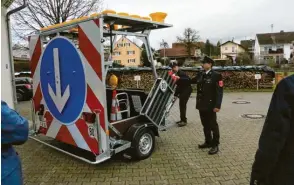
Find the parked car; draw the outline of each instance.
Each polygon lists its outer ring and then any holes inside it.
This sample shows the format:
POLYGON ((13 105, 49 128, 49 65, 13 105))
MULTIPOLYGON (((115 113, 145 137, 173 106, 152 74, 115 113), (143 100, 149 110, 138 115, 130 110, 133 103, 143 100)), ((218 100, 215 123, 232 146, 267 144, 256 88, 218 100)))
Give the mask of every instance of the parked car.
POLYGON ((32 79, 28 77, 18 77, 16 78, 15 79, 16 93, 17 97, 17 101, 23 101, 30 100, 33 96, 33 92, 32 79))

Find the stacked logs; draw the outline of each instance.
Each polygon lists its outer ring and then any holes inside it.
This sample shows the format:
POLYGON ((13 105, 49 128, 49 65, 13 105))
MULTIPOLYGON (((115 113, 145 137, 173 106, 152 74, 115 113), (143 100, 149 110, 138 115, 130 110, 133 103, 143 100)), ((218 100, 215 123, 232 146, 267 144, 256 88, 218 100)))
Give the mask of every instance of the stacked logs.
MULTIPOLYGON (((272 88, 272 81, 274 77, 274 72, 270 70, 254 70, 215 70, 222 74, 223 79, 224 83, 224 87, 227 89, 232 89, 236 90, 241 89, 256 89, 256 85, 257 81, 255 79, 255 74, 258 73, 263 77, 259 80, 260 88, 272 88)), ((134 70, 121 68, 119 69, 110 69, 107 76, 107 80, 111 75, 111 74, 115 74, 119 79, 119 84, 118 88, 126 89, 127 88, 137 88, 137 83, 134 79, 134 76, 140 75, 141 79, 139 82, 139 88, 145 90, 143 91, 149 92, 153 85, 154 81, 154 77, 151 69, 146 68, 140 69, 139 68, 134 70)), ((193 68, 183 69, 190 78, 196 77, 194 76, 201 70, 193 68)), ((165 71, 170 69, 157 69, 158 76, 161 77, 165 71)))

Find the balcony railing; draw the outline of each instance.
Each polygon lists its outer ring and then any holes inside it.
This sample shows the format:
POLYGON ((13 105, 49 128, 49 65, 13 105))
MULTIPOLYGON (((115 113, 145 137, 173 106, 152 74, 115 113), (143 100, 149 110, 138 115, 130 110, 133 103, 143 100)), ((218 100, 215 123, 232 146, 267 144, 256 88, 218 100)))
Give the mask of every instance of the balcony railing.
POLYGON ((262 51, 261 50, 260 55, 284 55, 284 52, 282 51, 262 51))

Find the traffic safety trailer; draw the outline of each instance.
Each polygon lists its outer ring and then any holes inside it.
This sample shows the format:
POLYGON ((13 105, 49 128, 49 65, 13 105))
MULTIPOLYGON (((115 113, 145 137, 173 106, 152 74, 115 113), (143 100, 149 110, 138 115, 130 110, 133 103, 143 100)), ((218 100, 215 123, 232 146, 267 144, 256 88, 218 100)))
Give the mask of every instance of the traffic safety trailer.
POLYGON ((171 25, 158 21, 149 20, 111 13, 105 13, 101 15, 96 14, 45 28, 36 34, 29 37, 31 61, 31 73, 33 80, 33 95, 32 106, 33 128, 31 138, 48 146, 89 163, 96 164, 103 162, 119 152, 123 152, 128 156, 138 159, 144 159, 150 156, 154 150, 155 136, 159 136, 159 131, 167 128, 165 120, 172 105, 175 81, 170 73, 166 73, 158 77, 153 61, 152 53, 149 41, 149 35, 152 30, 171 27, 171 25), (154 86, 148 94, 138 89, 116 89, 118 81, 116 76, 112 75, 110 79, 106 79, 108 68, 112 66, 111 56, 114 43, 118 36, 136 36, 145 44, 149 60, 152 64, 154 77, 154 86), (111 46, 109 59, 104 57, 104 44, 109 40, 111 46))

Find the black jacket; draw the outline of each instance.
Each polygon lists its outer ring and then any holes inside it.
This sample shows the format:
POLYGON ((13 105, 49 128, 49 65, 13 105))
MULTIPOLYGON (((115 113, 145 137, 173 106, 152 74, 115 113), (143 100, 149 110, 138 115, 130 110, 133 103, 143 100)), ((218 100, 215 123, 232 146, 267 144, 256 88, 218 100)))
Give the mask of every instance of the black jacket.
POLYGON ((294 185, 294 75, 293 75, 282 80, 277 86, 272 98, 262 132, 260 137, 258 150, 257 150, 254 163, 252 168, 251 179, 251 184, 253 185, 256 180, 257 184, 274 185, 294 185))
POLYGON ((212 70, 207 74, 203 71, 198 73, 196 77, 191 80, 192 84, 197 84, 196 108, 200 110, 212 110, 215 108, 221 109, 221 105, 223 96, 223 83, 221 74, 218 73, 212 70))
POLYGON ((191 80, 190 77, 186 75, 184 71, 179 70, 175 75, 180 77, 180 78, 176 83, 177 86, 175 92, 175 96, 180 96, 180 94, 189 94, 189 96, 190 96, 189 92, 190 94, 192 90, 191 84, 191 80))

